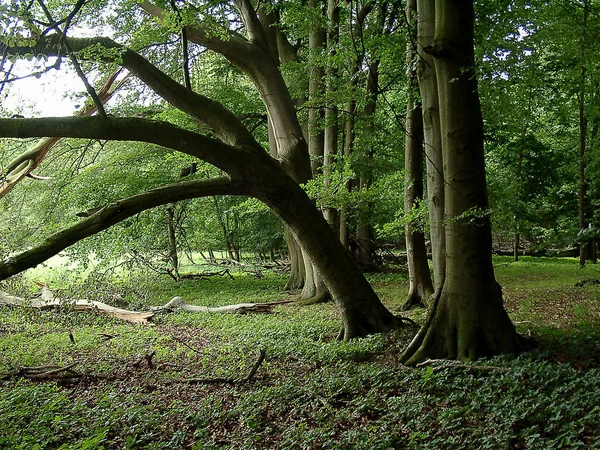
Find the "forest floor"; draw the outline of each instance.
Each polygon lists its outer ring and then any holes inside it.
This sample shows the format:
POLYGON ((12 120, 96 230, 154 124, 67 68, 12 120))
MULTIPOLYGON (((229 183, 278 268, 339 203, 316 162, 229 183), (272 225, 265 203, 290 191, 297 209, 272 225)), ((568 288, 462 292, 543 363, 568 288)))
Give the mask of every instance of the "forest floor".
MULTIPOLYGON (((241 315, 176 312, 157 315, 151 325, 133 325, 90 312, 24 310, 10 307, 0 308, 0 448, 127 449, 397 449, 600 448, 600 285, 591 282, 575 287, 582 279, 600 279, 600 265, 579 269, 576 259, 524 258, 517 263, 501 256, 494 260, 497 278, 503 287, 505 304, 520 333, 535 337, 540 347, 526 354, 487 359, 468 364, 439 361, 417 368, 404 367, 397 358, 416 331, 412 328, 349 342, 335 341, 340 324, 334 304, 303 307, 277 306, 274 313, 241 315), (263 349, 266 357, 250 380, 244 381, 263 349)), ((232 269, 233 276, 183 281, 122 273, 117 277, 88 279, 85 283, 67 274, 37 281, 48 282, 64 296, 92 299, 135 310, 163 304, 178 294, 188 303, 207 306, 283 300, 284 275, 265 273, 262 279, 232 269)), ((370 281, 388 308, 397 313, 407 291, 407 274, 401 269, 393 273, 370 275, 370 281)), ((36 274, 1 284, 0 289, 25 296, 36 274)), ((426 315, 418 310, 405 314, 421 323, 426 315)))

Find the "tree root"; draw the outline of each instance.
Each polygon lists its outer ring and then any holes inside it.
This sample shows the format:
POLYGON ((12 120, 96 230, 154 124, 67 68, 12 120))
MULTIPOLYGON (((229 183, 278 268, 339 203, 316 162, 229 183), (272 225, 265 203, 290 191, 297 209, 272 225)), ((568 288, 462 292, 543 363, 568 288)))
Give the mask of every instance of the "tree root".
POLYGON ((324 303, 326 303, 332 300, 330 294, 326 292, 318 292, 315 296, 308 298, 302 298, 300 295, 293 299, 292 304, 294 306, 306 306, 324 303))
POLYGON ((425 304, 423 298, 416 292, 411 293, 413 294, 409 294, 407 299, 400 309, 403 311, 407 311, 418 308, 424 308, 425 304))

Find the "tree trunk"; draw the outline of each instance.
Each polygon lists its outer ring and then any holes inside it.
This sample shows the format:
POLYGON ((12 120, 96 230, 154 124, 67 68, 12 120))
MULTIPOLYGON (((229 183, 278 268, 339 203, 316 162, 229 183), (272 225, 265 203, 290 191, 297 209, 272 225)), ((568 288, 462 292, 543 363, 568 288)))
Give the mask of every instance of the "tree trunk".
MULTIPOLYGON (((389 312, 380 301, 347 250, 343 247, 321 214, 299 186, 279 171, 268 169, 263 175, 257 174, 260 178, 268 176, 269 182, 260 185, 256 184, 251 194, 263 201, 281 218, 313 262, 316 272, 324 282, 339 308, 342 316, 342 329, 338 337, 345 340, 374 333, 387 331, 402 326, 402 321, 389 312)), ((253 173, 262 170, 262 165, 253 164, 253 173)))
MULTIPOLYGON (((311 105, 308 111, 308 140, 309 152, 311 159, 311 165, 313 176, 318 174, 322 169, 324 153, 324 137, 322 121, 323 121, 323 108, 319 106, 319 99, 323 92, 323 81, 325 73, 321 60, 325 44, 326 38, 325 31, 317 21, 310 21, 309 48, 310 67, 309 90, 309 101, 311 105)), ((323 9, 322 2, 318 0, 310 0, 309 7, 315 10, 311 14, 319 18, 323 13, 323 9)))
MULTIPOLYGON (((357 104, 355 96, 355 92, 357 84, 358 64, 358 60, 355 60, 351 70, 349 88, 351 97, 347 104, 347 108, 345 121, 344 138, 344 156, 349 158, 353 151, 354 147, 355 129, 354 131, 355 121, 354 119, 357 112, 357 104)), ((345 248, 349 250, 349 228, 350 214, 348 205, 343 205, 340 211, 340 227, 339 232, 340 240, 345 248)), ((351 178, 346 184, 346 190, 351 193, 353 182, 351 178)))
MULTIPOLYGON (((580 231, 583 232, 587 228, 586 219, 586 193, 587 189, 585 176, 586 160, 587 121, 585 113, 585 101, 586 79, 585 61, 586 53, 585 53, 587 30, 587 20, 588 14, 586 0, 583 0, 583 29, 580 53, 581 75, 579 90, 577 97, 579 110, 579 194, 578 198, 579 208, 579 221, 580 231)), ((579 261, 580 267, 585 267, 587 242, 580 242, 580 248, 579 261)))
MULTIPOLYGON (((339 41, 339 29, 340 13, 338 0, 328 0, 327 5, 327 11, 328 25, 327 38, 328 58, 330 62, 327 72, 326 85, 326 92, 327 98, 325 114, 324 147, 324 184, 326 189, 330 186, 335 160, 338 150, 338 109, 337 102, 335 98, 336 84, 336 80, 338 76, 338 72, 335 66, 336 47, 339 41)), ((339 211, 334 207, 329 206, 324 211, 325 218, 332 228, 339 239, 339 211)))
POLYGON ((427 180, 427 193, 430 228, 430 238, 432 250, 434 289, 437 295, 443 284, 446 268, 445 233, 444 226, 444 184, 439 103, 436 73, 433 57, 425 51, 433 45, 435 26, 435 9, 432 0, 417 0, 418 20, 418 50, 419 59, 417 71, 422 104, 427 180))
POLYGON ((171 272, 176 279, 176 280, 180 280, 179 267, 179 263, 177 247, 177 242, 175 228, 175 204, 172 203, 168 206, 167 211, 167 226, 168 232, 169 254, 169 260, 171 267, 171 272))
MULTIPOLYGON (((419 101, 415 99, 415 92, 418 88, 414 59, 415 55, 412 46, 413 39, 409 39, 407 50, 407 65, 409 69, 408 87, 409 91, 405 127, 406 131, 405 154, 405 176, 404 199, 405 214, 409 216, 415 207, 423 198, 423 126, 421 106, 419 101)), ((408 273, 409 271, 409 286, 408 295, 402 309, 406 310, 420 306, 425 306, 425 303, 434 292, 428 263, 424 232, 409 222, 405 227, 408 273)), ((416 27, 411 26, 416 17, 416 0, 407 0, 406 15, 409 21, 409 32, 415 37, 416 27)))
POLYGON ((486 189, 483 143, 483 125, 474 69, 473 36, 473 0, 435 0, 436 20, 434 45, 426 50, 434 56, 441 108, 440 115, 444 169, 444 177, 448 186, 445 202, 446 230, 446 275, 442 290, 436 298, 428 321, 404 353, 401 360, 413 364, 427 359, 444 358, 467 360, 504 353, 516 353, 520 347, 515 329, 503 306, 501 289, 495 280, 491 255, 492 246, 491 229, 486 189))
MULTIPOLYGON (((370 210, 372 205, 368 204, 364 204, 360 206, 363 211, 359 214, 356 237, 357 245, 357 259, 359 264, 367 271, 374 271, 378 269, 378 265, 375 261, 375 250, 374 235, 370 219, 370 210)), ((364 135, 373 133, 373 124, 378 93, 379 60, 371 62, 368 73, 366 91, 367 89, 367 102, 363 110, 363 114, 366 124, 363 130, 364 135)), ((366 151, 366 157, 368 161, 359 180, 359 190, 368 189, 372 182, 372 175, 371 160, 373 156, 373 149, 371 148, 366 151)))

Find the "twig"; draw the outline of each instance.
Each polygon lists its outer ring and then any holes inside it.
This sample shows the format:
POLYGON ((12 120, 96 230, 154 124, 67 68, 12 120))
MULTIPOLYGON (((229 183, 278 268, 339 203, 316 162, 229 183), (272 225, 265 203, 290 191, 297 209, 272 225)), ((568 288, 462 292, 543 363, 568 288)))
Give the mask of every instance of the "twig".
POLYGON ((256 373, 260 366, 263 362, 265 358, 266 354, 266 350, 261 348, 260 352, 259 357, 255 363, 247 377, 246 377, 240 381, 243 382, 247 382, 251 380, 256 373))
POLYGON ((113 334, 104 333, 100 333, 99 336, 103 338, 106 341, 110 340, 119 336, 118 334, 112 335, 113 334))
POLYGON ((257 360, 250 371, 250 373, 245 378, 236 380, 235 378, 196 378, 174 381, 180 383, 195 384, 228 384, 232 385, 241 384, 248 382, 252 379, 265 359, 266 353, 265 349, 261 349, 257 360))
POLYGON ((34 379, 53 378, 57 375, 66 372, 70 373, 60 377, 67 378, 79 377, 82 375, 71 369, 79 363, 75 362, 63 367, 55 368, 47 371, 45 366, 39 367, 34 367, 20 368, 19 371, 20 374, 27 378, 34 379))
POLYGON ((193 347, 185 342, 185 341, 174 336, 171 336, 175 341, 183 345, 197 354, 201 355, 202 353, 201 351, 193 347))

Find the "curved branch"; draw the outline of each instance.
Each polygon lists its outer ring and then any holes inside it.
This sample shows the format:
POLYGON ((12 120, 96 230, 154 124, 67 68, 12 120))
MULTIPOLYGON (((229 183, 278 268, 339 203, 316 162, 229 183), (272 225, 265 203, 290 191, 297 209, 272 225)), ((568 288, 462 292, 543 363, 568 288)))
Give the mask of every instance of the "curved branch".
MULTIPOLYGON (((130 49, 108 38, 100 37, 91 38, 68 38, 67 41, 74 52, 81 52, 86 49, 95 50, 88 53, 87 57, 108 62, 116 62, 121 64, 170 104, 195 118, 210 128, 220 139, 232 145, 258 145, 252 135, 236 117, 233 113, 218 102, 191 91, 164 73, 144 57, 130 49)), ((12 55, 22 55, 33 52, 49 56, 57 56, 61 36, 55 34, 39 38, 34 47, 8 47, 8 53, 12 55)), ((0 49, 6 48, 4 44, 0 44, 0 49)))
POLYGON ((0 137, 19 138, 44 137, 63 137, 144 142, 158 145, 188 154, 211 164, 225 171, 233 178, 239 178, 242 172, 246 173, 251 164, 251 160, 265 152, 254 147, 248 148, 237 148, 214 139, 178 127, 167 122, 155 121, 139 118, 112 118, 102 119, 94 117, 62 117, 56 118, 44 118, 0 119, 0 137))
MULTIPOLYGON (((307 146, 296 113, 295 107, 287 86, 276 62, 271 55, 270 51, 252 43, 237 35, 231 34, 228 40, 221 39, 201 25, 187 25, 186 29, 189 40, 204 46, 222 55, 250 77, 259 93, 268 113, 277 144, 278 158, 287 172, 299 183, 303 183, 312 177, 307 146)), ((166 18, 167 12, 145 0, 140 6, 151 16, 161 19, 166 18)), ((246 18, 245 23, 254 23, 254 19, 246 18)), ((242 15, 251 13, 250 9, 244 9, 242 15)))
POLYGON ((106 229, 117 223, 148 209, 161 205, 182 200, 217 195, 241 195, 247 193, 243 184, 234 182, 227 178, 218 178, 207 180, 196 180, 160 187, 134 196, 119 200, 103 207, 95 213, 71 226, 46 238, 40 245, 0 262, 0 281, 43 262, 68 247, 83 239, 106 229))
MULTIPOLYGON (((197 24, 193 26, 189 25, 185 26, 188 39, 221 54, 232 63, 244 71, 248 69, 248 61, 252 61, 252 57, 248 58, 249 55, 252 55, 257 47, 242 36, 229 30, 223 28, 216 32, 208 27, 197 24), (220 38, 224 33, 227 38, 220 38)), ((141 1, 138 5, 149 15, 161 21, 165 21, 168 17, 168 12, 148 1, 141 1)))

